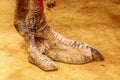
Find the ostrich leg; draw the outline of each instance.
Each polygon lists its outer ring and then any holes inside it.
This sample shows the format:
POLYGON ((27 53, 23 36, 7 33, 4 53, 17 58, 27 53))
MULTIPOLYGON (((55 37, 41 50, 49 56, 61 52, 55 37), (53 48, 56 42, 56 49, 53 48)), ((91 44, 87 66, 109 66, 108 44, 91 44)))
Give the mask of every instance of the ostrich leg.
POLYGON ((35 25, 37 21, 35 20, 39 18, 35 18, 37 13, 36 12, 36 8, 35 8, 36 6, 34 4, 34 0, 16 0, 16 6, 15 15, 14 24, 17 31, 23 36, 25 40, 28 44, 28 50, 29 54, 28 59, 29 57, 29 62, 30 62, 36 65, 43 70, 56 70, 57 68, 56 64, 49 58, 47 56, 43 55, 41 50, 38 50, 35 40, 34 33, 35 35, 35 27, 36 29, 35 25))
POLYGON ((38 29, 37 30, 36 35, 34 36, 38 37, 36 41, 37 41, 37 45, 41 48, 44 48, 44 50, 43 50, 45 54, 54 60, 62 62, 76 64, 80 64, 90 62, 94 60, 104 60, 103 56, 101 55, 99 51, 85 43, 79 42, 72 40, 68 39, 54 31, 49 27, 45 18, 43 10, 44 8, 43 9, 43 4, 42 0, 36 0, 37 6, 38 4, 38 9, 40 13, 41 18, 41 22, 43 26, 38 29), (39 43, 41 43, 42 41, 42 45, 39 45, 39 43))
POLYGON ((51 60, 54 60, 67 63, 76 64, 80 64, 90 62, 94 60, 104 60, 103 56, 101 55, 99 51, 98 51, 94 48, 85 43, 79 42, 66 38, 63 36, 52 30, 48 25, 44 15, 43 1, 41 0, 17 0, 17 3, 15 15, 15 19, 14 23, 17 30, 25 39, 28 44, 28 50, 29 54, 28 59, 29 57, 29 62, 30 62, 36 65, 40 68, 44 70, 56 70, 57 68, 56 64, 51 60))

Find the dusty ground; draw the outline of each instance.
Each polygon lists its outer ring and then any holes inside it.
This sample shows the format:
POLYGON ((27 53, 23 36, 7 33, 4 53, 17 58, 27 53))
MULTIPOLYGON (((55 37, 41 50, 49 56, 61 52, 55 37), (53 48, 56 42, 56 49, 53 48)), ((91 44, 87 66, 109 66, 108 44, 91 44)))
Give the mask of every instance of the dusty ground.
POLYGON ((23 38, 16 31, 13 25, 13 19, 15 4, 15 0, 0 0, 0 80, 119 80, 120 72, 120 0, 56 0, 56 6, 50 9, 46 7, 46 4, 50 1, 44 1, 45 5, 45 13, 48 21, 51 27, 55 30, 59 32, 69 38, 88 43, 93 46, 100 50, 100 52, 104 55, 105 59, 105 61, 101 62, 93 62, 88 64, 82 65, 73 65, 56 62, 59 67, 58 71, 49 72, 45 72, 40 69, 37 67, 31 64, 27 61, 27 52, 23 38))

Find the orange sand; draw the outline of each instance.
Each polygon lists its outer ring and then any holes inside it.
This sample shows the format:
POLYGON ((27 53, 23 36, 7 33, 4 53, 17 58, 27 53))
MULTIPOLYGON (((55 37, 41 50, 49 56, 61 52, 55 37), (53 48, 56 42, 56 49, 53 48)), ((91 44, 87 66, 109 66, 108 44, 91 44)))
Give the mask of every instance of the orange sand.
POLYGON ((57 5, 53 8, 49 9, 45 5, 49 2, 48 0, 44 1, 45 7, 45 12, 49 25, 55 30, 69 38, 80 41, 88 43, 93 46, 97 48, 102 53, 105 58, 105 61, 99 62, 94 62, 82 65, 74 65, 57 62, 56 62, 59 68, 59 70, 58 71, 46 72, 31 64, 27 61, 27 50, 25 46, 25 42, 23 38, 18 34, 13 25, 14 12, 15 4, 15 0, 0 0, 0 80, 119 80, 120 74, 120 1, 118 0, 55 0, 57 5))

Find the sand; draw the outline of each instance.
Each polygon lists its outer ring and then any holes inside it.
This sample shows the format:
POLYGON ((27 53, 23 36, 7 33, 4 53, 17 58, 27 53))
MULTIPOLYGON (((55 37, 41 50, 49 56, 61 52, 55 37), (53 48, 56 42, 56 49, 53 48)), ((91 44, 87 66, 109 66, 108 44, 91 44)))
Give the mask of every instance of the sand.
POLYGON ((87 43, 93 46, 99 50, 103 55, 105 57, 105 61, 95 61, 87 64, 81 65, 75 65, 56 62, 59 68, 57 71, 46 72, 33 65, 28 62, 27 57, 28 54, 25 42, 22 36, 20 36, 16 30, 13 25, 14 13, 15 4, 15 0, 0 0, 0 80, 120 80, 119 75, 120 77, 120 1, 118 0, 55 0, 55 4, 56 4, 53 8, 49 8, 45 5, 51 2, 51 1, 46 0, 44 1, 45 7, 45 14, 49 24, 53 29, 69 38, 79 41, 87 43))

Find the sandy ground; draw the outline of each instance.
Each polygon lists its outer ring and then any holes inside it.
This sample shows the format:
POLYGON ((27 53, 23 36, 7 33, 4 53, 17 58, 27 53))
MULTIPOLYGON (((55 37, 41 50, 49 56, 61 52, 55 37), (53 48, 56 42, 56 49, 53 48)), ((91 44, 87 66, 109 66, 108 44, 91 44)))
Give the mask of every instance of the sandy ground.
POLYGON ((69 38, 80 41, 88 43, 93 46, 97 48, 102 53, 105 58, 105 61, 102 61, 94 62, 82 65, 76 65, 66 64, 58 62, 56 62, 59 68, 59 70, 58 71, 46 72, 31 64, 27 61, 27 51, 23 37, 20 36, 15 29, 13 25, 13 21, 15 4, 15 0, 0 0, 0 80, 120 80, 119 75, 120 77, 120 0, 55 0, 56 6, 50 9, 45 5, 50 1, 46 0, 44 1, 45 7, 45 12, 49 25, 55 30, 69 38))

